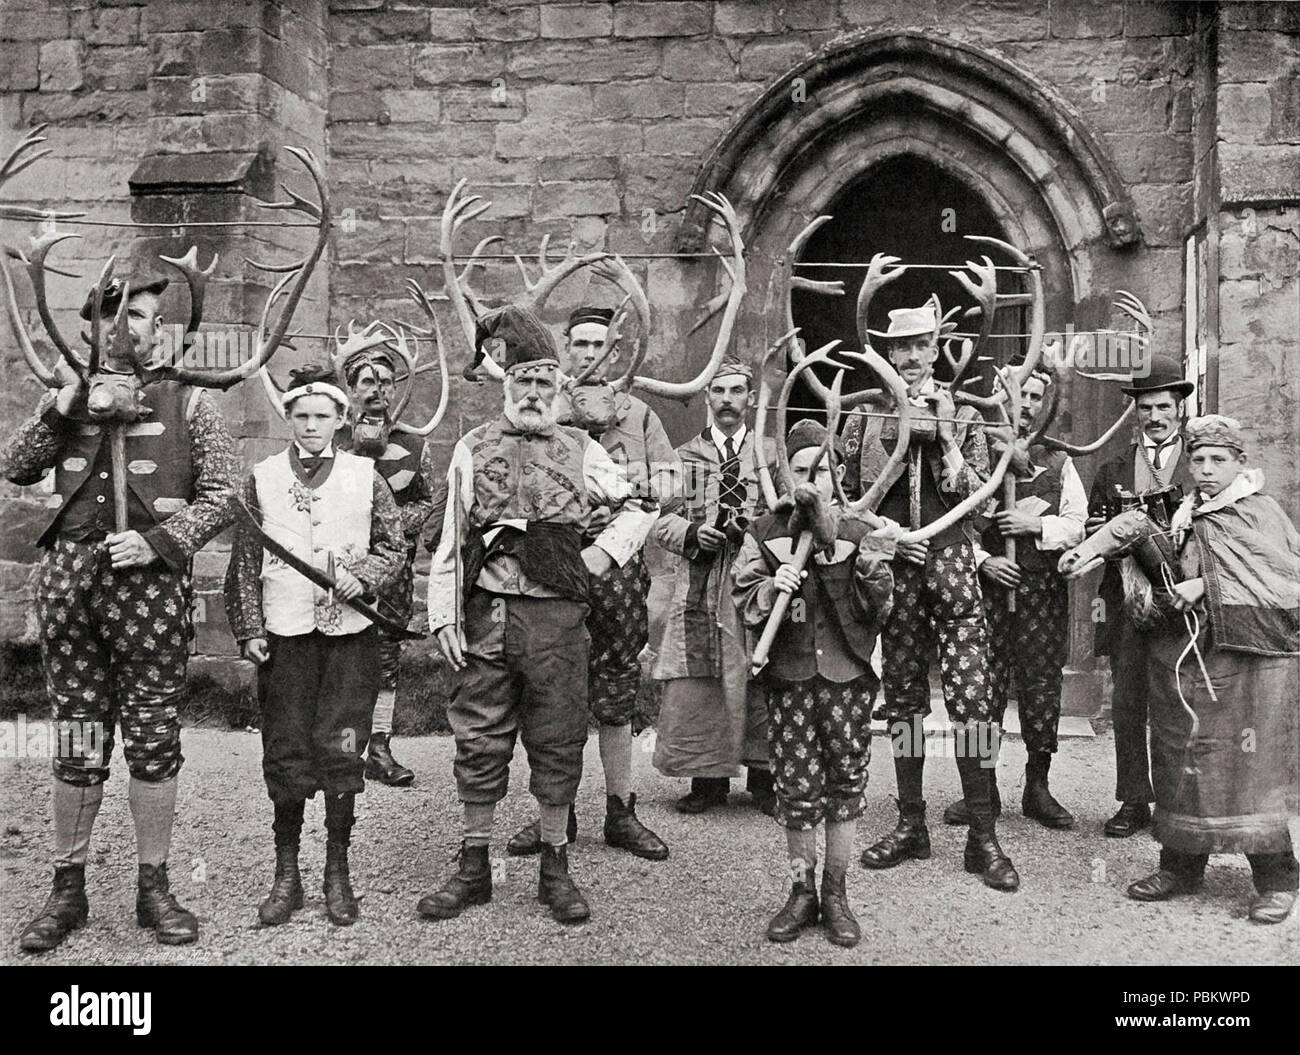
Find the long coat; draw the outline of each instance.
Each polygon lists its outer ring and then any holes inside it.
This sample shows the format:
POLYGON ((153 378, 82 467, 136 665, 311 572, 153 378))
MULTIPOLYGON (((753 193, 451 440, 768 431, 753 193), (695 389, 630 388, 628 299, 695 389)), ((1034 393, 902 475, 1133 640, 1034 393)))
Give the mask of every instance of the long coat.
MULTIPOLYGON (((719 605, 731 606, 727 573, 740 548, 727 541, 715 554, 702 553, 693 540, 699 525, 714 525, 718 514, 721 482, 721 457, 707 429, 676 449, 682 471, 674 485, 674 495, 662 497, 662 513, 652 532, 658 543, 676 558, 674 577, 652 675, 657 681, 688 677, 722 677, 723 666, 719 605)), ((748 429, 739 453, 739 480, 746 493, 740 511, 751 522, 766 512, 754 460, 754 432, 748 429)))

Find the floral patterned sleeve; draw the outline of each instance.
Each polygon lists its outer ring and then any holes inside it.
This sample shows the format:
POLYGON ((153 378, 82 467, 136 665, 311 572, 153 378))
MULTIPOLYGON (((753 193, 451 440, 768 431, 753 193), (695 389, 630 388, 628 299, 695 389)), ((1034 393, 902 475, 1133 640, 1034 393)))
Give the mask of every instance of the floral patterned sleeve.
POLYGON ((161 524, 144 533, 144 537, 167 565, 174 569, 184 568, 198 550, 233 522, 231 499, 237 486, 239 463, 229 431, 211 395, 200 389, 196 394, 189 425, 195 482, 193 500, 161 524))
MULTIPOLYGON (((249 639, 265 637, 260 579, 264 552, 261 542, 241 525, 235 530, 224 586, 224 597, 228 620, 234 637, 241 643, 249 639)), ((260 507, 254 478, 250 474, 244 486, 244 502, 260 522, 260 507)))
POLYGON ((55 464, 66 437, 65 431, 57 426, 63 422, 52 409, 56 396, 56 392, 48 391, 40 400, 33 415, 18 428, 0 448, 0 475, 14 484, 26 486, 38 483, 55 464))
POLYGON ((391 490, 377 471, 374 476, 370 543, 370 550, 368 554, 351 563, 348 570, 364 583, 368 591, 375 591, 390 584, 400 573, 406 558, 406 546, 402 516, 391 490))

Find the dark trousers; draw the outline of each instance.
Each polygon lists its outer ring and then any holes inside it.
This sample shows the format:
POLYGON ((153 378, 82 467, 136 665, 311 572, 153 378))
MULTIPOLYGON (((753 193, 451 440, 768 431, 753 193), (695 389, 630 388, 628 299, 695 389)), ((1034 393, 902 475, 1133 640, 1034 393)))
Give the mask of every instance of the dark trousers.
POLYGON ((590 710, 597 721, 604 725, 621 726, 630 723, 634 717, 641 676, 639 657, 648 640, 648 614, 646 601, 650 586, 650 575, 641 554, 637 553, 622 567, 615 565, 603 576, 590 579, 590 611, 585 622, 591 638, 588 680, 590 710))
MULTIPOLYGON (((1295 891, 1300 888, 1300 867, 1292 849, 1276 853, 1246 854, 1251 868, 1256 889, 1260 894, 1275 891, 1295 891)), ((1160 867, 1188 880, 1200 879, 1209 861, 1209 854, 1192 854, 1168 848, 1163 846, 1160 853, 1160 867)))
POLYGON ((953 722, 990 721, 991 713, 987 660, 988 636, 972 546, 964 541, 928 553, 924 567, 899 558, 890 562, 895 580, 892 611, 884 624, 882 635, 883 682, 885 702, 882 716, 889 723, 930 713, 929 669, 937 647, 946 709, 953 722))
POLYGON ((1147 637, 1138 630, 1122 612, 1109 646, 1113 686, 1112 717, 1116 757, 1116 799, 1121 802, 1153 802, 1155 798, 1151 781, 1148 745, 1148 710, 1147 687, 1149 659, 1147 637))
POLYGON ((89 722, 100 726, 102 751, 92 754, 77 750, 53 760, 54 775, 60 780, 81 787, 107 780, 115 727, 120 721, 125 759, 131 775, 145 782, 162 782, 175 776, 182 764, 179 702, 185 683, 188 657, 189 575, 172 571, 159 563, 143 568, 113 570, 106 543, 79 543, 59 539, 42 556, 35 595, 45 682, 56 720, 84 729, 89 722))
MULTIPOLYGON (((381 592, 379 610, 394 621, 403 624, 409 623, 413 608, 413 564, 415 553, 413 549, 408 552, 407 557, 396 580, 381 592)), ((395 690, 398 686, 399 667, 403 640, 380 630, 379 634, 380 646, 382 687, 395 690)))
POLYGON ((1068 588, 1064 579, 1051 568, 1031 569, 1021 565, 1021 582, 1016 591, 1016 611, 1010 612, 1006 588, 982 581, 985 614, 989 631, 989 666, 994 722, 1002 723, 1013 676, 1016 684, 1021 732, 1028 752, 1056 752, 1061 703, 1062 670, 1068 654, 1068 588))
POLYGON ((507 794, 510 763, 517 737, 522 739, 530 764, 530 791, 544 806, 573 803, 581 777, 588 716, 587 687, 589 637, 584 622, 588 606, 572 600, 497 595, 474 589, 465 606, 466 668, 448 706, 448 717, 457 745, 453 770, 460 800, 466 803, 496 803, 507 794))
POLYGON ((380 680, 380 654, 377 628, 371 626, 353 635, 326 635, 317 630, 307 634, 291 636, 267 635, 270 658, 260 667, 258 681, 262 715, 263 771, 270 799, 275 802, 312 798, 319 789, 330 795, 364 790, 363 761, 380 680))

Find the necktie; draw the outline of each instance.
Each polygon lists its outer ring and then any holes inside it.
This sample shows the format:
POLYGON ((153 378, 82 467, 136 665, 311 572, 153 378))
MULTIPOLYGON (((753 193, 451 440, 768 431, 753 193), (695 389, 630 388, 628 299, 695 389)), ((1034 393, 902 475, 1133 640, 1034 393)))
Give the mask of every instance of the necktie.
POLYGON ((722 478, 720 492, 720 505, 729 511, 741 508, 746 497, 746 490, 739 480, 739 458, 734 448, 733 438, 727 437, 724 448, 724 459, 721 466, 722 478))
POLYGON ((1157 446, 1153 453, 1152 462, 1154 471, 1161 471, 1163 464, 1163 457, 1166 450, 1172 447, 1176 440, 1171 440, 1163 444, 1157 446))

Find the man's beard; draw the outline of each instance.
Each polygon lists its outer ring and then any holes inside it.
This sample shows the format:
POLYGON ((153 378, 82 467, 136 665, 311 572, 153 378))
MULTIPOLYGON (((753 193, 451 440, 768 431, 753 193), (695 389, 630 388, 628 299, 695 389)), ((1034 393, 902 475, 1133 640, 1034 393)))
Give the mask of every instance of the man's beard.
POLYGON ((515 400, 507 387, 504 393, 504 415, 511 424, 522 432, 538 432, 547 430, 556 423, 558 412, 555 401, 548 406, 538 402, 527 405, 515 400))

